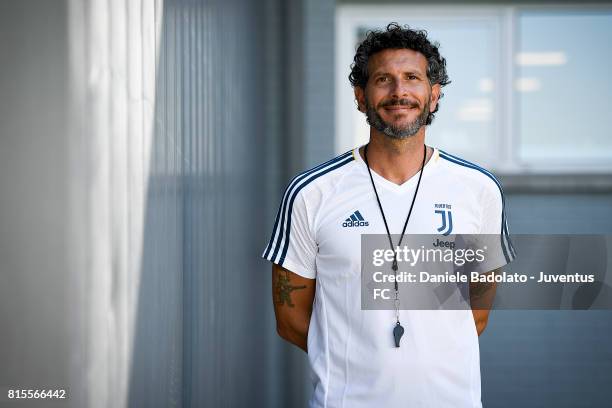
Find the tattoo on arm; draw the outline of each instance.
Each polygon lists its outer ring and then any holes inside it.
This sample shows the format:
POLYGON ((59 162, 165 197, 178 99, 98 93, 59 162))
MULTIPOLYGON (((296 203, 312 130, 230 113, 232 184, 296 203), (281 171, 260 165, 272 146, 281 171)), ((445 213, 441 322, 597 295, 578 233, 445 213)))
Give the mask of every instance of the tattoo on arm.
MULTIPOLYGON (((481 282, 470 283, 469 292, 470 303, 472 310, 489 311, 492 309, 496 291, 497 284, 494 282, 481 282)), ((488 275, 494 275, 498 273, 498 269, 488 273, 488 275)))
POLYGON ((291 286, 289 274, 285 271, 284 275, 280 272, 276 274, 276 281, 274 287, 275 303, 281 305, 285 304, 290 307, 295 307, 291 300, 291 294, 294 290, 298 290, 306 288, 306 285, 296 286, 291 286))
POLYGON ((492 283, 486 283, 482 282, 482 283, 475 284, 470 287, 470 299, 475 300, 479 299, 485 295, 489 290, 495 286, 495 283, 491 282, 492 283))

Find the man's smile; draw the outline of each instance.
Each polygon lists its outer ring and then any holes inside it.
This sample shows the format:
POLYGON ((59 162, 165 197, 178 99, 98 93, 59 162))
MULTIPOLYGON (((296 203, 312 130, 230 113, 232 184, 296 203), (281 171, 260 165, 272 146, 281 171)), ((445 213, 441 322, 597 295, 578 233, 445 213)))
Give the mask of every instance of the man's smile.
POLYGON ((383 108, 386 110, 394 111, 409 110, 414 109, 414 107, 403 105, 390 105, 392 106, 387 106, 383 108))
POLYGON ((386 111, 394 113, 404 113, 414 109, 419 109, 419 104, 415 101, 413 101, 406 99, 402 100, 398 100, 391 102, 387 102, 380 105, 386 111))

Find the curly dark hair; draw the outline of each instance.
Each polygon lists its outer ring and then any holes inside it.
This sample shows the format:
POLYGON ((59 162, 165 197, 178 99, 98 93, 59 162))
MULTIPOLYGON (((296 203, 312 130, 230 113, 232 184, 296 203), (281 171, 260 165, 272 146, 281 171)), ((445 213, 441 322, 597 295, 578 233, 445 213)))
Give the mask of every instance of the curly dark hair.
MULTIPOLYGON (((369 76, 367 69, 369 57, 385 49, 411 49, 424 55, 428 62, 427 71, 428 79, 431 85, 440 84, 442 88, 450 83, 446 68, 446 60, 439 53, 439 43, 430 41, 427 37, 427 30, 415 30, 407 26, 402 27, 397 23, 393 22, 388 24, 385 31, 377 30, 370 30, 357 49, 349 76, 349 80, 353 87, 357 86, 365 89, 369 76)), ((439 102, 436 109, 428 115, 426 125, 431 124, 439 107, 439 102)), ((444 93, 439 93, 441 99, 444 93)))

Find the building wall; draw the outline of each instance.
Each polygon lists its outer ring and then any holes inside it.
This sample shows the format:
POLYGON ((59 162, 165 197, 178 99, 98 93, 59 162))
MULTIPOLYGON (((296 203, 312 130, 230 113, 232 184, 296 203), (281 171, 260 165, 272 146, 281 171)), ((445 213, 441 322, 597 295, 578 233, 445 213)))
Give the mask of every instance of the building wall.
MULTIPOLYGON (((489 407, 548 407, 607 406, 612 396, 609 386, 612 370, 612 350, 608 340, 612 334, 612 312, 606 310, 576 311, 530 311, 494 310, 491 314, 488 327, 480 339, 483 406, 489 407)), ((612 195, 604 193, 557 194, 517 193, 507 194, 508 219, 512 234, 612 234, 612 195)))
POLYGON ((305 99, 302 86, 287 87, 289 82, 301 83, 302 73, 288 70, 289 48, 294 55, 301 54, 304 36, 288 22, 302 26, 304 4, 273 0, 145 1, 58 0, 46 2, 20 1, 0 3, 2 69, 0 73, 1 232, 0 318, 2 322, 0 387, 68 387, 70 397, 65 406, 84 407, 160 406, 165 407, 301 406, 307 399, 305 357, 276 336, 270 289, 270 265, 259 257, 267 241, 282 191, 292 169, 301 169, 305 130, 298 126, 289 132, 290 112, 301 118, 305 99))
POLYGON ((8 388, 34 388, 46 385, 57 387, 73 386, 71 390, 78 400, 80 382, 72 374, 72 369, 80 358, 82 349, 73 347, 71 340, 73 334, 78 335, 78 324, 81 314, 74 306, 78 284, 68 270, 70 248, 64 237, 64 223, 68 216, 68 184, 66 107, 67 83, 66 5, 60 1, 42 3, 28 0, 20 2, 0 2, 0 155, 0 325, 2 329, 0 337, 0 405, 6 401, 8 388))

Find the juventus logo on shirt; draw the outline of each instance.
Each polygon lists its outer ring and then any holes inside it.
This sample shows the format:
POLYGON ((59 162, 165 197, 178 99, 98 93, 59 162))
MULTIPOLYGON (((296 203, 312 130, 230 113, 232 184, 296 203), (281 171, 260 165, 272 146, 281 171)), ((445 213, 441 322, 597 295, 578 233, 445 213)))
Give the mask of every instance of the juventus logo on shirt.
POLYGON ((435 213, 440 214, 441 218, 441 226, 436 230, 441 233, 445 236, 450 235, 453 229, 452 213, 450 204, 435 204, 435 213))

